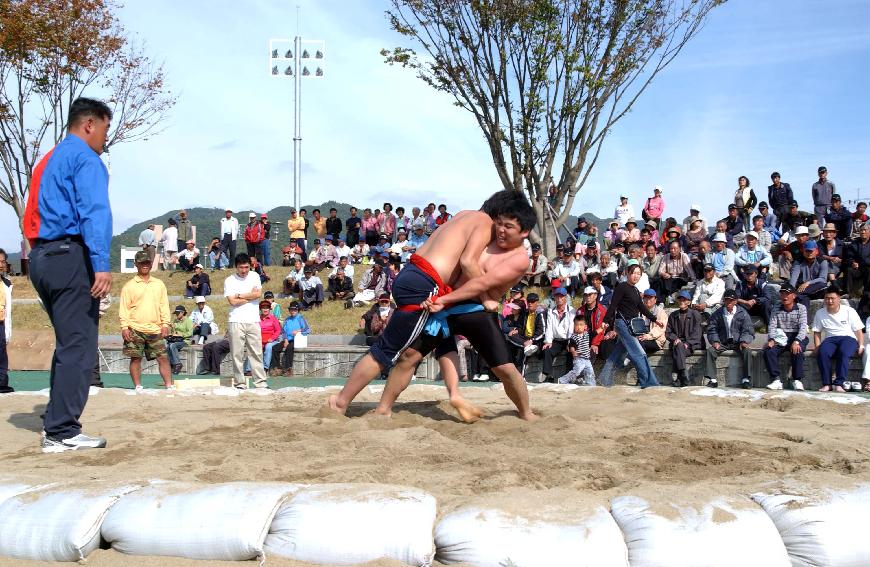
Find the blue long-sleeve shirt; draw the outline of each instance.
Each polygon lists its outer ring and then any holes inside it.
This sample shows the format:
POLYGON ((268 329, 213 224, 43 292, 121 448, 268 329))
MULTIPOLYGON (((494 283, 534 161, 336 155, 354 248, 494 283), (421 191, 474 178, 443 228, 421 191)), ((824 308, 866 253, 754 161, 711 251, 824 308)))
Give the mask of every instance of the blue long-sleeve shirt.
POLYGON ((284 322, 283 329, 284 337, 291 341, 295 331, 299 330, 304 335, 309 335, 311 331, 310 327, 305 319, 302 315, 297 314, 296 316, 288 316, 284 322))
POLYGON ((24 234, 34 246, 36 240, 55 240, 69 236, 80 236, 88 250, 94 272, 108 272, 112 230, 112 216, 108 194, 108 171, 97 153, 75 134, 69 134, 40 161, 34 170, 24 220, 24 234))

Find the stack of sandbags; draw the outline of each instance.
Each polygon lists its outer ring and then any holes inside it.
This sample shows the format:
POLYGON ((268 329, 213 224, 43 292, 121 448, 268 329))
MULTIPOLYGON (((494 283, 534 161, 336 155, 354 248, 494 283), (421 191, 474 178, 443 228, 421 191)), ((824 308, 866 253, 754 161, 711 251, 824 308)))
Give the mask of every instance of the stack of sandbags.
POLYGON ((275 516, 264 546, 267 553, 301 561, 326 565, 354 565, 382 558, 393 559, 412 566, 427 566, 431 564, 434 553, 432 534, 436 513, 436 501, 431 495, 416 489, 397 486, 366 484, 325 484, 306 487, 298 492, 282 506, 275 516))
POLYGON ((299 489, 299 485, 284 483, 257 483, 241 482, 207 485, 176 482, 158 482, 124 498, 110 511, 102 526, 103 537, 115 549, 126 554, 141 555, 174 556, 205 560, 247 560, 263 557, 263 544, 275 514, 279 507, 299 489))

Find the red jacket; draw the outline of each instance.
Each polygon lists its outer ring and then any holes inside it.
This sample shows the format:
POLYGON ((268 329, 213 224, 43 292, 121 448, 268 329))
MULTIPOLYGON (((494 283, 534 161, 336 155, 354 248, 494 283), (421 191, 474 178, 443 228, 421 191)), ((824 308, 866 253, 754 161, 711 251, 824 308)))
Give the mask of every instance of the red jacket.
POLYGON ((273 341, 279 337, 283 330, 282 325, 274 315, 270 313, 267 317, 261 318, 259 322, 260 324, 262 337, 261 341, 263 345, 273 341))
POLYGON ((588 313, 585 304, 578 309, 578 313, 582 315, 586 320, 589 328, 590 342, 590 346, 600 346, 604 338, 604 333, 597 333, 597 329, 601 327, 607 310, 605 306, 597 302, 595 308, 588 313))
POLYGON ((262 242, 265 238, 265 231, 262 223, 257 222, 253 225, 250 224, 246 225, 244 232, 244 238, 246 242, 249 242, 254 244, 262 242))

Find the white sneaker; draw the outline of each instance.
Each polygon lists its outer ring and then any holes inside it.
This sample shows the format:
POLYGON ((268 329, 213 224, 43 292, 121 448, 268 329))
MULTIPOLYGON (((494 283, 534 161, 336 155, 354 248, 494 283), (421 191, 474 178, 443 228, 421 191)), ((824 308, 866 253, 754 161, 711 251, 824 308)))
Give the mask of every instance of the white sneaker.
POLYGON ((623 367, 625 367, 629 366, 630 362, 630 360, 627 356, 623 361, 623 367))
POLYGON ((489 381, 490 379, 488 374, 481 374, 480 377, 480 381, 489 381))
POLYGON ((804 391, 805 389, 802 383, 802 381, 798 380, 794 380, 793 383, 793 389, 797 391, 804 391))
POLYGON ((141 392, 145 389, 144 388, 141 384, 136 386, 135 387, 135 391, 137 392, 141 392))
POLYGON ((198 344, 203 345, 205 341, 205 337, 201 336, 200 336, 198 340, 198 344))
POLYGON ((777 379, 774 380, 774 381, 767 385, 767 388, 773 390, 782 390, 783 386, 781 380, 777 379))
POLYGON ((859 382, 854 382, 854 381, 850 384, 852 384, 852 391, 854 392, 858 392, 862 391, 862 384, 859 382))
POLYGON ((42 438, 41 445, 41 449, 43 453, 56 453, 74 450, 96 448, 105 448, 107 443, 106 439, 101 437, 93 437, 81 433, 73 437, 62 440, 46 436, 42 438))
POLYGON ((173 392, 177 391, 177 389, 175 385, 170 385, 165 388, 165 390, 169 392, 173 392))
POLYGON ((478 374, 474 374, 472 377, 472 381, 478 381, 480 380, 480 376, 478 374))

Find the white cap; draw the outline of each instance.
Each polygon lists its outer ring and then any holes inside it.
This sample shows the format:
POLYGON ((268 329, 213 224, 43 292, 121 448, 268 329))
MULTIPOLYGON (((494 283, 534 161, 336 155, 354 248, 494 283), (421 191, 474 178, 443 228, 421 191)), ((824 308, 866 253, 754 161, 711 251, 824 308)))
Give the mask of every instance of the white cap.
POLYGON ((659 185, 657 185, 654 187, 654 191, 662 192, 662 187, 659 185))
POLYGON ((759 238, 759 236, 757 232, 753 230, 754 231, 749 231, 746 235, 746 237, 750 237, 750 236, 756 239, 757 241, 759 238))
POLYGON ((252 212, 250 213, 249 214, 249 218, 253 218, 256 217, 256 213, 252 212))
POLYGON ((690 210, 692 210, 700 212, 700 206, 697 204, 691 204, 690 206, 690 210))
POLYGON ((808 228, 805 226, 799 226, 795 229, 794 233, 795 235, 808 234, 809 234, 808 228))
POLYGON ((205 303, 206 301, 204 296, 195 296, 194 298, 194 302, 197 303, 205 303))
POLYGON ((598 293, 596 289, 595 288, 591 286, 587 286, 584 290, 584 295, 587 294, 594 293, 598 293))
POLYGON ((721 233, 716 233, 712 240, 714 242, 720 242, 727 243, 727 239, 725 235, 721 233))
POLYGON ((204 269, 204 266, 203 265, 198 263, 193 267, 197 268, 204 269))

